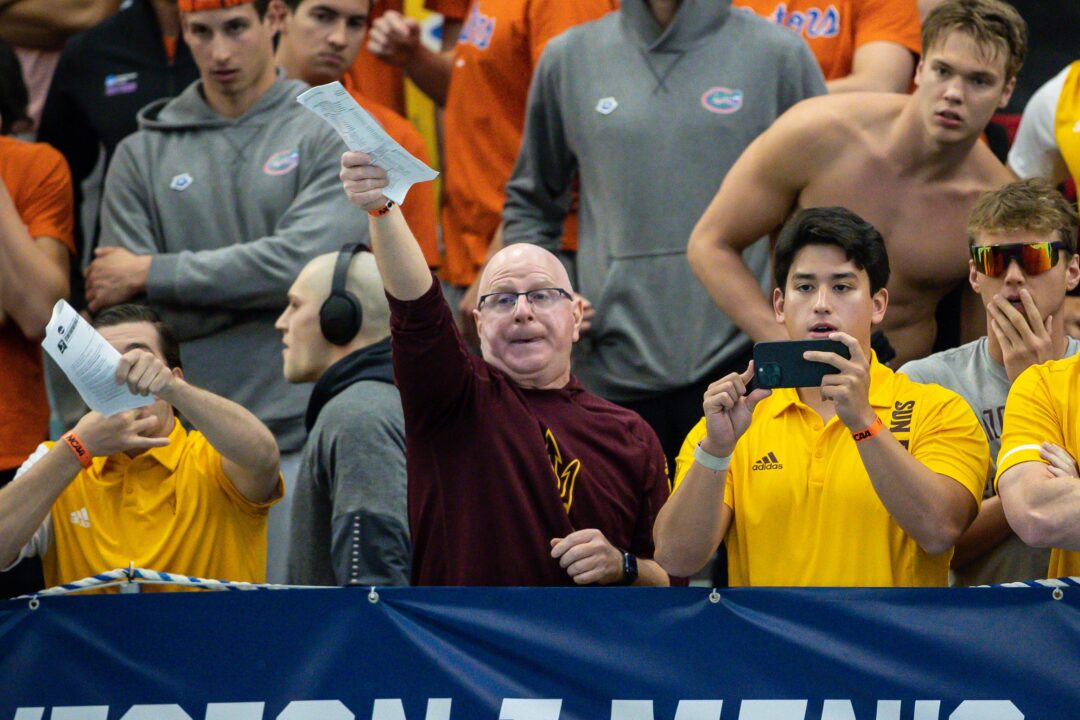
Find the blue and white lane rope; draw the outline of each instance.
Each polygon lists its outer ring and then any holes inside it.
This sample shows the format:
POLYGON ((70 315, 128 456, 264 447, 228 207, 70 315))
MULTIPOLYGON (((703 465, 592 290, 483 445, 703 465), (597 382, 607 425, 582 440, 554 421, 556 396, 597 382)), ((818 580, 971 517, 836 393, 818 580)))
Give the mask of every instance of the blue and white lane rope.
POLYGON ((159 584, 215 590, 265 590, 295 589, 303 586, 243 582, 201 578, 140 568, 131 567, 127 568, 120 568, 22 596, 17 599, 23 599, 67 594, 86 590, 134 584, 159 584))

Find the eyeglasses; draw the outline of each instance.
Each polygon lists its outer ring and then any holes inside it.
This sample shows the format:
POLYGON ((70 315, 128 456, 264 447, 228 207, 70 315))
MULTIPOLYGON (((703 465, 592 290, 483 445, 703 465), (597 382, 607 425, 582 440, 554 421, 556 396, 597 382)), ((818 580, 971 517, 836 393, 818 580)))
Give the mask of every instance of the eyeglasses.
POLYGON ((1059 251, 1065 248, 1064 242, 1059 241, 1047 242, 1023 243, 979 246, 970 247, 971 257, 977 271, 993 278, 1001 277, 1006 273, 1010 262, 1015 260, 1027 275, 1037 275, 1047 271, 1059 262, 1059 251))
POLYGON ((519 296, 525 296, 529 304, 535 308, 542 309, 548 309, 552 307, 562 298, 572 299, 571 295, 565 290, 558 288, 541 288, 523 292, 498 292, 486 294, 479 297, 478 309, 483 309, 486 305, 494 312, 502 314, 511 312, 517 307, 519 296))

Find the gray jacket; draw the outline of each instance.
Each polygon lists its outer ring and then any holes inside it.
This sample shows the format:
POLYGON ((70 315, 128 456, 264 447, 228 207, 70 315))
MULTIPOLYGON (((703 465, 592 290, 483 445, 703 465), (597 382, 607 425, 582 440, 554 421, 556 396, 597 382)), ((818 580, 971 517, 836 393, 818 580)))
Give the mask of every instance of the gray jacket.
MULTIPOLYGON (((598 312, 575 369, 590 388, 613 401, 630 401, 691 385, 747 349, 750 341, 719 310, 692 274, 685 255, 691 231, 742 150, 792 104, 826 90, 816 61, 799 36, 742 10, 732 11, 727 0, 683 0, 669 28, 661 31, 643 0, 625 0, 620 11, 570 30, 550 42, 540 60, 530 90, 522 149, 506 192, 504 240, 508 242, 530 241, 557 250, 574 172, 580 177, 579 248, 577 255, 577 289, 595 304, 598 312)), ((743 254, 764 289, 768 284, 768 247, 760 241, 743 254)))
POLYGON ((353 585, 408 585, 410 572, 410 541, 407 514, 404 420, 399 392, 394 385, 374 380, 363 380, 345 388, 322 408, 305 445, 294 493, 288 555, 288 580, 291 584, 336 586, 353 585))
POLYGON ((347 202, 338 178, 340 156, 346 147, 332 129, 294 100, 308 85, 281 77, 241 118, 220 117, 205 101, 197 81, 176 98, 152 103, 139 113, 140 130, 120 143, 107 175, 103 204, 101 246, 122 246, 136 253, 153 255, 146 295, 181 339, 185 374, 194 384, 229 398, 252 410, 275 434, 283 452, 298 450, 304 439, 302 418, 311 385, 288 385, 282 376, 281 337, 272 325, 286 304, 286 291, 306 262, 316 255, 338 249, 344 242, 367 242, 367 223, 362 211, 347 202))

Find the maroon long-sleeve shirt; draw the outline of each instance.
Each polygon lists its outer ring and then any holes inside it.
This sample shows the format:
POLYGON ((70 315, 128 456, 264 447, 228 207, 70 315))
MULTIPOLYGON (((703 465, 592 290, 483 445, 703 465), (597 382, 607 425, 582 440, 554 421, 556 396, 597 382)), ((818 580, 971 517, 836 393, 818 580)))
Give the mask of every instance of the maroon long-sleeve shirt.
POLYGON ((497 369, 468 354, 436 282, 424 296, 409 303, 390 298, 394 370, 404 408, 407 454, 409 520, 413 544, 412 584, 422 585, 573 585, 572 579, 550 554, 550 540, 581 529, 598 528, 613 545, 644 558, 653 557, 652 524, 669 491, 663 452, 654 432, 638 415, 585 391, 573 376, 562 390, 523 389, 497 369))

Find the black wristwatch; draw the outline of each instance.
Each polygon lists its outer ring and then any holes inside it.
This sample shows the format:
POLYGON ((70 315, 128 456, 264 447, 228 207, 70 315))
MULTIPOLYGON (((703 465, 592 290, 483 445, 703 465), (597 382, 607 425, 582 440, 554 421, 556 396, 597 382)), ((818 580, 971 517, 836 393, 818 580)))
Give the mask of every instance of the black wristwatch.
POLYGON ((637 558, 631 552, 623 551, 623 577, 614 585, 625 586, 629 586, 634 584, 638 577, 638 569, 637 558))

